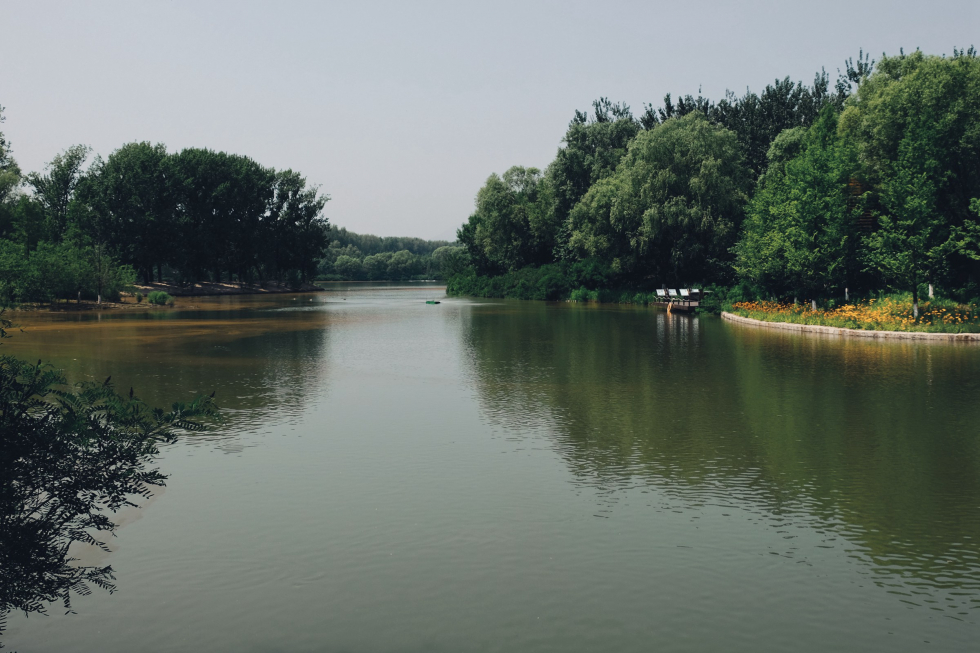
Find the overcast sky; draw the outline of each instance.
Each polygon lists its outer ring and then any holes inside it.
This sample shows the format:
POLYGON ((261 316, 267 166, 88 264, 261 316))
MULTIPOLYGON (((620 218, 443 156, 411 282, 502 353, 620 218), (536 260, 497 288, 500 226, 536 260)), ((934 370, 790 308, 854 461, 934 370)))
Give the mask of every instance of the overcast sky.
POLYGON ((664 94, 702 93, 716 99, 726 90, 759 90, 779 76, 808 81, 824 66, 832 75, 862 47, 874 57, 904 49, 940 54, 980 41, 980 1, 850 2, 595 2, 287 2, 57 2, 0 0, 0 105, 6 107, 4 130, 24 171, 39 170, 56 154, 74 143, 88 144, 102 157, 130 141, 163 142, 171 152, 193 145, 247 155, 265 165, 298 170, 332 197, 325 210, 331 222, 358 232, 451 239, 472 210, 475 194, 488 175, 517 164, 544 168, 552 159, 575 109, 588 109, 597 96, 627 102, 637 115, 646 101, 659 106, 664 94))

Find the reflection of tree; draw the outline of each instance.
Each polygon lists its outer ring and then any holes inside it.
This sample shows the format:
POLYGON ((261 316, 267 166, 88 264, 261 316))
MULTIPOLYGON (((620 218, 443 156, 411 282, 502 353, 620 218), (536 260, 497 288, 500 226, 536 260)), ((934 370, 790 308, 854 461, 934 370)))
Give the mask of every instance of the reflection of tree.
POLYGON ((82 543, 106 549, 101 537, 117 528, 110 515, 125 506, 135 506, 134 499, 150 497, 151 487, 163 485, 164 477, 158 470, 145 468, 157 453, 156 443, 173 439, 174 429, 199 430, 198 419, 214 416, 213 402, 205 397, 187 406, 175 404, 171 411, 151 410, 131 394, 127 399, 116 394, 109 383, 80 385, 67 390, 62 374, 8 357, 0 357, 0 634, 6 614, 11 611, 44 612, 48 603, 59 601, 70 611, 72 594, 89 594, 91 585, 113 591, 112 567, 80 566, 68 554, 69 545, 82 543))
POLYGON ((696 319, 638 310, 599 310, 542 306, 525 310, 481 308, 469 316, 465 335, 483 408, 488 418, 516 434, 531 430, 548 435, 580 482, 607 489, 649 483, 687 505, 736 502, 753 512, 814 525, 819 531, 845 535, 879 571, 910 573, 934 587, 954 587, 980 598, 980 518, 980 441, 976 438, 979 350, 819 339, 734 329, 713 319, 696 319))

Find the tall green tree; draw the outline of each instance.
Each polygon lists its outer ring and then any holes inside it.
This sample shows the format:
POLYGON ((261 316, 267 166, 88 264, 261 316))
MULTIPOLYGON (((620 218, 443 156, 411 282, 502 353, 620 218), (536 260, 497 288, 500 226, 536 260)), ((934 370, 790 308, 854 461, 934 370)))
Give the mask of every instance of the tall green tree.
POLYGON ((465 246, 482 272, 499 272, 516 269, 530 265, 538 265, 551 261, 554 233, 551 186, 538 169, 513 166, 502 175, 492 174, 477 195, 475 212, 457 234, 459 242, 465 246))
POLYGON ((851 196, 848 185, 861 174, 856 146, 837 134, 837 112, 829 105, 809 130, 798 128, 787 130, 776 139, 770 148, 768 169, 748 207, 742 238, 737 247, 736 270, 741 277, 776 295, 792 294, 807 297, 816 305, 816 299, 841 291, 854 281, 859 269, 858 247, 860 238, 856 221, 862 210, 861 201, 851 196))
POLYGON ((307 187, 306 179, 293 170, 283 170, 275 173, 268 211, 263 221, 263 230, 265 234, 265 248, 268 255, 268 262, 280 281, 287 270, 294 269, 300 272, 303 281, 309 280, 315 273, 317 264, 329 244, 329 222, 321 213, 330 196, 320 195, 318 186, 307 187))
POLYGON ((262 222, 274 193, 273 186, 276 172, 261 166, 250 158, 204 149, 188 148, 172 156, 170 164, 173 176, 173 191, 177 206, 177 227, 180 241, 175 263, 189 278, 200 279, 209 275, 218 282, 225 271, 237 273, 241 280, 260 260, 259 250, 266 247, 262 222))
POLYGON ((172 191, 169 158, 164 145, 140 142, 127 144, 115 151, 104 161, 98 160, 92 167, 80 193, 93 205, 95 218, 102 222, 101 228, 109 235, 109 245, 125 260, 133 265, 146 284, 152 281, 155 268, 157 272, 157 280, 161 280, 163 264, 171 261, 178 234, 175 227, 176 204, 172 191))
POLYGON ((32 172, 27 177, 27 183, 33 190, 35 196, 44 208, 46 219, 46 239, 59 242, 65 234, 68 224, 69 207, 76 190, 84 175, 83 166, 92 148, 84 145, 76 145, 55 156, 46 167, 46 174, 32 172))
POLYGON ((363 271, 361 259, 345 254, 338 256, 334 263, 334 271, 345 279, 352 280, 359 279, 363 271))
POLYGON ((553 193, 553 216, 550 222, 554 231, 553 240, 554 258, 564 258, 569 255, 568 242, 567 219, 572 209, 596 182, 613 174, 620 161, 626 153, 629 144, 641 130, 641 125, 633 116, 628 106, 622 103, 612 103, 606 97, 593 101, 593 113, 591 117, 586 112, 576 111, 554 160, 547 168, 546 176, 553 193))
POLYGON ((671 118, 655 128, 641 133, 633 142, 615 174, 594 185, 569 215, 570 249, 580 258, 594 257, 610 263, 614 271, 635 276, 652 276, 662 282, 723 280, 730 277, 730 252, 740 228, 751 180, 734 133, 707 120, 702 114, 695 112, 679 118, 671 118))
POLYGON ((980 192, 980 94, 980 60, 973 49, 955 52, 951 57, 928 56, 919 51, 881 59, 873 73, 864 80, 840 118, 841 131, 858 144, 880 215, 880 226, 868 243, 870 269, 880 271, 885 280, 913 292, 919 283, 944 282, 954 287, 980 289, 980 263, 970 258, 954 236, 974 220, 969 204, 980 192))
MULTIPOLYGON (((13 157, 11 147, 4 134, 0 131, 0 208, 4 204, 10 195, 21 184, 21 172, 19 167, 13 157)), ((4 108, 0 105, 0 124, 6 120, 3 114, 4 108)))

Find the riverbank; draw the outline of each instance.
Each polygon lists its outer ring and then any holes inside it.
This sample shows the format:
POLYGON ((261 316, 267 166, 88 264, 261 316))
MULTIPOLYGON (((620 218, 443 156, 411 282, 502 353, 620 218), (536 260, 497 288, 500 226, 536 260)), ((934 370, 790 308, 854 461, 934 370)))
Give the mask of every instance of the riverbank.
POLYGON ((980 333, 942 333, 915 331, 887 331, 856 329, 782 322, 773 322, 746 317, 723 311, 721 315, 722 319, 730 322, 757 328, 789 331, 794 332, 815 334, 827 336, 850 337, 895 340, 922 340, 943 342, 970 343, 980 343, 980 333))
POLYGON ((152 292, 162 291, 174 297, 186 299, 232 295, 267 295, 324 291, 322 287, 307 283, 297 289, 270 281, 262 286, 254 286, 226 283, 204 282, 181 287, 174 284, 162 283, 138 284, 133 286, 133 291, 122 293, 118 301, 104 301, 100 303, 89 300, 78 301, 68 300, 40 303, 27 303, 14 306, 11 310, 22 312, 79 312, 129 310, 165 310, 195 308, 194 303, 178 302, 172 306, 163 306, 152 304, 145 297, 152 292), (136 292, 144 296, 141 302, 136 301, 136 292))
POLYGON ((309 283, 305 283, 298 287, 294 287, 269 280, 258 285, 250 284, 203 282, 181 286, 176 284, 157 282, 146 284, 137 284, 133 286, 135 291, 147 296, 150 292, 162 291, 176 297, 189 297, 223 295, 260 294, 276 294, 280 293, 320 291, 324 288, 309 283))

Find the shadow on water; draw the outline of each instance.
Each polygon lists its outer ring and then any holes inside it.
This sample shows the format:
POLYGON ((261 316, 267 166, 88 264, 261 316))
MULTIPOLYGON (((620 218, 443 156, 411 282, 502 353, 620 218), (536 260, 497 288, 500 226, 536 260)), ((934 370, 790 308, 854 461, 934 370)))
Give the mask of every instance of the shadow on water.
MULTIPOLYGON (((963 616, 980 607, 980 403, 980 348, 833 340, 737 328, 713 318, 673 316, 651 310, 616 310, 544 305, 515 307, 506 304, 479 308, 465 317, 465 340, 482 408, 489 420, 511 433, 549 437, 581 486, 596 490, 610 512, 630 488, 654 486, 681 511, 711 506, 744 510, 768 525, 783 529, 802 526, 823 535, 822 547, 843 548, 865 564, 876 583, 908 602, 963 616)), ((786 556, 806 558, 787 536, 786 556)))

